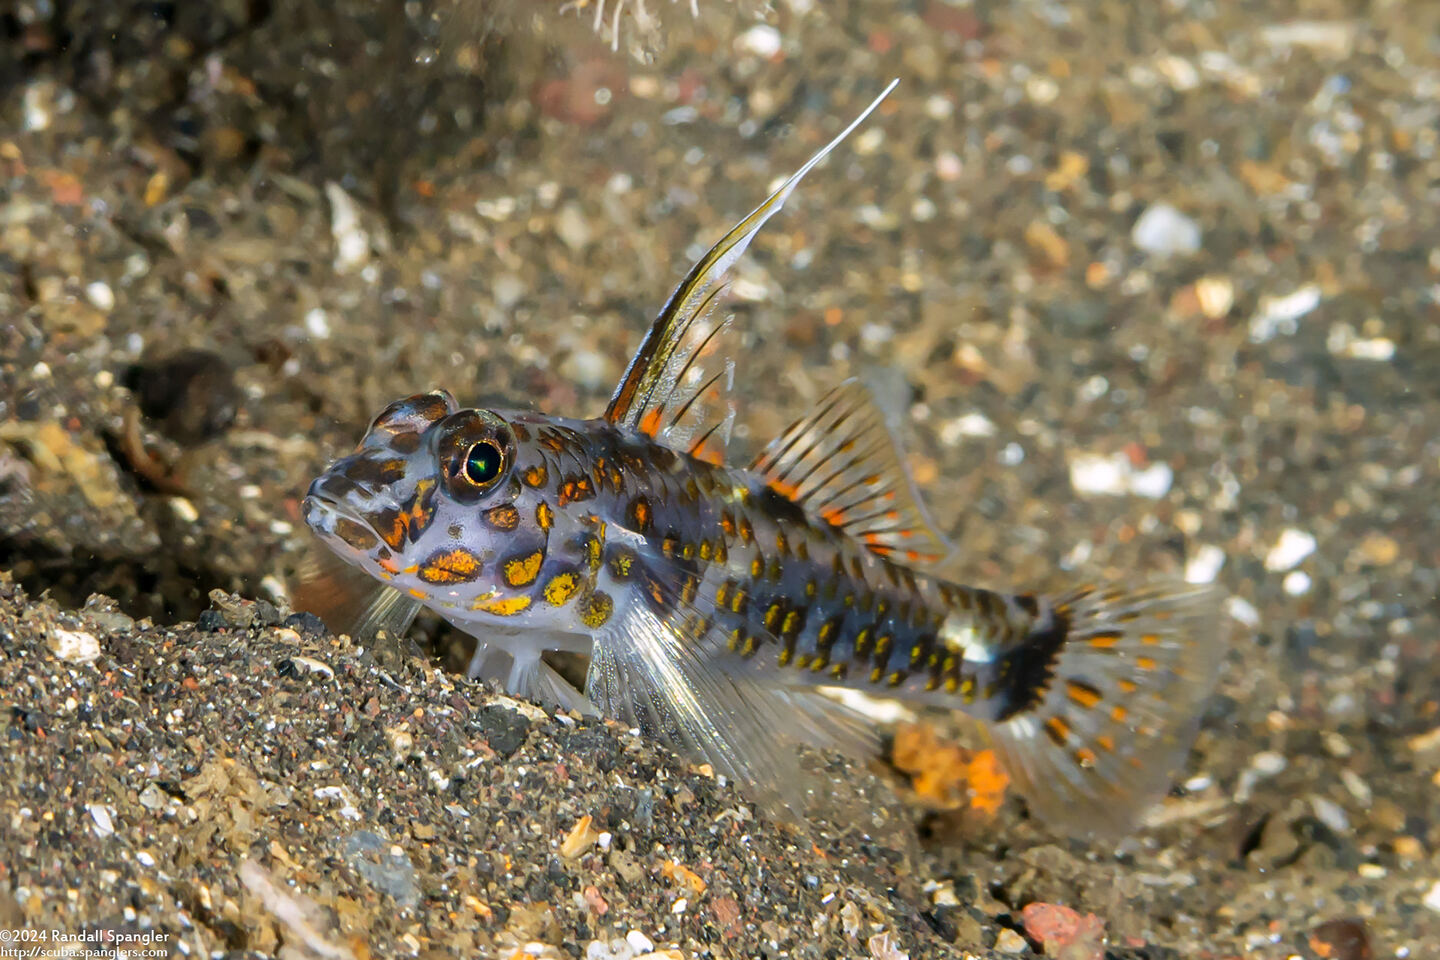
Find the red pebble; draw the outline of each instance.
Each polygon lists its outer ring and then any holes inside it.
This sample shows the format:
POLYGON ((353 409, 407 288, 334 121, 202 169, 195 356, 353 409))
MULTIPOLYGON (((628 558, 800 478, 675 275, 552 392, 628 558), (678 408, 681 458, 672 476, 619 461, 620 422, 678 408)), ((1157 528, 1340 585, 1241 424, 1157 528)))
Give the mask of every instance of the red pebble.
POLYGON ((1026 934, 1033 941, 1043 946, 1045 955, 1060 960, 1104 960, 1105 933, 1103 921, 1094 914, 1081 915, 1069 908, 1058 904, 1032 903, 1022 909, 1022 918, 1026 934))

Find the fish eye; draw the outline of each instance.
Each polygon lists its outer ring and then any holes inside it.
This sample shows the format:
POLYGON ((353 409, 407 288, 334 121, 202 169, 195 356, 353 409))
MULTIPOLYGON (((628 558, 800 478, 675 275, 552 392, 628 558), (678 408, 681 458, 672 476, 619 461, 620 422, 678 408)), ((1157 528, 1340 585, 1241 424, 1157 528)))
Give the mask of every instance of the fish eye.
POLYGON ((501 474, 504 464, 504 453, 494 441, 484 440, 471 445, 466 454, 463 467, 464 476, 471 483, 478 487, 483 487, 495 481, 501 474))

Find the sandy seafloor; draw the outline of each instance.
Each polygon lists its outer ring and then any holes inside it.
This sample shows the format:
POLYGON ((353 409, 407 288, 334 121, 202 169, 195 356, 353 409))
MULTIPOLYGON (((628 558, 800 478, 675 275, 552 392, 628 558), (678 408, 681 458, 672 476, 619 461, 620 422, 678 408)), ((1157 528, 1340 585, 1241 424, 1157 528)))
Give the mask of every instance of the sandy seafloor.
POLYGON ((1062 904, 1099 919, 1109 944, 1046 953, 1073 957, 1440 957, 1440 664, 1436 613, 1440 455, 1440 6, 1431 3, 781 2, 761 30, 746 10, 709 2, 699 22, 657 0, 672 34, 650 64, 520 12, 477 45, 482 25, 444 28, 459 43, 428 68, 419 5, 18 1, 0 12, 0 562, 13 573, 0 589, 0 927, 155 932, 174 953, 239 956, 956 957, 1035 951, 1017 935, 1026 903, 1062 904), (888 383, 914 470, 942 527, 964 544, 970 580, 992 587, 1188 575, 1223 587, 1231 650, 1186 775, 1150 826, 1117 845, 1073 842, 1028 819, 1014 798, 990 824, 927 811, 901 788, 835 761, 853 811, 798 834, 751 810, 743 795, 621 731, 505 703, 417 660, 388 670, 307 618, 286 619, 288 583, 308 538, 296 510, 306 484, 392 398, 442 385, 464 399, 594 416, 654 312, 690 261, 896 75, 904 82, 878 116, 809 179, 738 271, 746 443, 762 442, 833 382, 860 372, 888 383), (211 606, 216 587, 266 604, 211 606))

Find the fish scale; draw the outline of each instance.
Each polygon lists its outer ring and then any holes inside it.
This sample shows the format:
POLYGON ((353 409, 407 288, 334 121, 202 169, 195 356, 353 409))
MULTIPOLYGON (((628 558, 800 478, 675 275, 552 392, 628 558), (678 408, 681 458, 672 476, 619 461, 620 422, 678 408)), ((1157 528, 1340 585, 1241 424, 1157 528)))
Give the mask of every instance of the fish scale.
POLYGON ((462 408, 445 390, 404 398, 382 411, 358 446, 313 482, 304 503, 305 520, 335 554, 379 585, 366 597, 353 590, 354 628, 363 640, 400 632, 424 604, 476 639, 468 673, 524 696, 617 718, 736 778, 763 797, 798 806, 795 746, 807 742, 863 756, 877 746, 860 719, 818 692, 833 686, 964 712, 983 721, 997 752, 1033 811, 1066 830, 1119 833, 1165 791, 1188 746, 1223 655, 1211 591, 1186 585, 1085 585, 1051 596, 966 586, 951 576, 959 550, 934 528, 908 474, 884 414, 856 380, 839 384, 748 462, 734 462, 727 440, 736 415, 731 317, 718 310, 732 265, 805 175, 879 103, 879 99, 696 262, 650 328, 602 417, 586 421, 533 411, 462 408), (583 690, 562 679, 543 657, 552 650, 589 656, 583 690))

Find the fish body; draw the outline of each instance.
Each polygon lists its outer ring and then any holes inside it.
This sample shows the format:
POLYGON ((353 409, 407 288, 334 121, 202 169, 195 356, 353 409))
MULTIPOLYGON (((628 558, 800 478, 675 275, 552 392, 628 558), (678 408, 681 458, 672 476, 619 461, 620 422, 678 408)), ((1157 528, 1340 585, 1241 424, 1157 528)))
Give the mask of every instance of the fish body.
POLYGON ((724 348, 730 320, 714 311, 728 268, 807 171, 849 132, 853 123, 695 265, 652 327, 602 418, 581 421, 531 411, 464 409, 444 390, 396 401, 377 417, 358 447, 313 483, 305 501, 305 520, 335 552, 385 585, 386 604, 404 611, 423 603, 477 640, 470 675, 501 681, 510 691, 616 717, 789 803, 794 743, 803 741, 860 753, 873 747, 854 716, 816 693, 817 687, 842 687, 962 711, 985 722, 1010 772, 1036 811, 1063 827, 1116 832, 1162 792, 1184 754, 1221 656, 1209 592, 1188 586, 1123 589, 1088 585, 1054 597, 968 587, 946 575, 955 550, 930 524, 880 412, 860 383, 844 382, 746 465, 726 463, 733 367, 724 348), (541 659, 551 649, 587 654, 591 661, 583 693, 562 681, 541 659))

